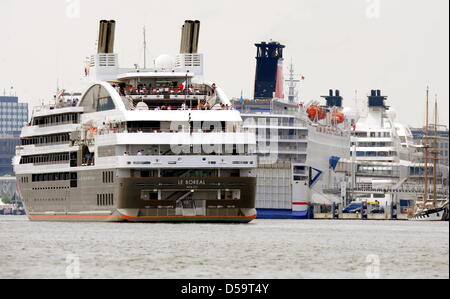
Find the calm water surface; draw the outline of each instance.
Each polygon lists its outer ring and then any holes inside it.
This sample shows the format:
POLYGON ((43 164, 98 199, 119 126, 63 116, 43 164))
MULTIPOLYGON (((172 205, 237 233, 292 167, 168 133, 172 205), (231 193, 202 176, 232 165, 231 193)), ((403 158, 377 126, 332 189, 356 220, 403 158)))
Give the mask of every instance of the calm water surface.
POLYGON ((258 220, 248 225, 178 224, 68 223, 42 223, 30 222, 24 217, 0 216, 0 278, 67 278, 66 274, 74 259, 79 261, 79 273, 81 278, 261 278, 377 278, 449 278, 449 223, 390 222, 258 220))

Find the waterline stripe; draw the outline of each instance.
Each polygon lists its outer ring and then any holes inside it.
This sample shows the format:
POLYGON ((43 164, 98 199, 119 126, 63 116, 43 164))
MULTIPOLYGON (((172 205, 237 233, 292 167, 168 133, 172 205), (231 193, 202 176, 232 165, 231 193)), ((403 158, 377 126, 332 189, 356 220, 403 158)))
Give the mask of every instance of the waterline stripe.
POLYGON ((30 219, 115 219, 122 220, 145 219, 212 219, 210 220, 219 219, 256 219, 256 215, 252 216, 166 216, 168 217, 160 216, 152 216, 154 217, 148 216, 137 217, 129 216, 29 216, 30 219))

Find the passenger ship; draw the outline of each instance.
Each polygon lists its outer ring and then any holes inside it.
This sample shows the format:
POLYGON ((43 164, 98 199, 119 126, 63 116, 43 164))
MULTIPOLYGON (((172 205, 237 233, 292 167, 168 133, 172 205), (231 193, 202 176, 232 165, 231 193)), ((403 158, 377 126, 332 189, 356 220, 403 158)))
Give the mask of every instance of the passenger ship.
MULTIPOLYGON (((420 151, 424 148, 414 143, 413 136, 409 128, 396 120, 397 116, 395 110, 387 105, 388 97, 382 94, 382 90, 371 90, 368 96, 366 109, 357 113, 357 120, 352 135, 351 159, 341 159, 336 168, 337 173, 343 173, 350 178, 345 191, 348 195, 346 204, 350 204, 352 200, 358 202, 375 203, 379 205, 375 210, 381 207, 395 219, 400 219, 404 220, 412 218, 416 205, 433 204, 428 195, 433 192, 430 187, 432 180, 432 172, 436 177, 436 194, 443 200, 438 203, 443 205, 448 196, 448 188, 446 184, 448 180, 448 168, 444 165, 434 164, 425 165, 423 155, 420 151)), ((433 210, 433 206, 428 206, 427 209, 433 210)), ((444 214, 441 210, 440 217, 444 214)))
POLYGON ((30 124, 22 130, 22 144, 17 150, 14 165, 27 214, 31 221, 181 222, 230 222, 247 223, 256 218, 255 200, 257 159, 253 154, 256 142, 255 134, 243 132, 241 114, 231 107, 231 101, 217 84, 203 80, 203 55, 198 53, 200 21, 186 21, 183 27, 180 53, 175 59, 165 54, 157 59, 154 68, 122 69, 118 67, 118 55, 114 53, 115 21, 100 21, 98 53, 91 58, 85 72, 90 87, 80 96, 67 97, 60 93, 55 104, 35 108, 30 124))
POLYGON ((246 100, 242 98, 234 100, 234 105, 241 111, 245 126, 249 131, 257 134, 258 153, 257 186, 257 197, 256 204, 259 218, 270 219, 305 219, 312 218, 313 206, 320 204, 332 204, 340 201, 340 197, 324 192, 331 185, 339 185, 345 180, 345 176, 333 170, 334 161, 350 158, 351 115, 344 115, 343 100, 339 91, 331 91, 325 98, 326 104, 316 101, 304 104, 299 98, 298 83, 291 63, 288 80, 284 81, 284 61, 283 54, 285 46, 277 42, 262 42, 257 44, 257 61, 254 99, 246 100))

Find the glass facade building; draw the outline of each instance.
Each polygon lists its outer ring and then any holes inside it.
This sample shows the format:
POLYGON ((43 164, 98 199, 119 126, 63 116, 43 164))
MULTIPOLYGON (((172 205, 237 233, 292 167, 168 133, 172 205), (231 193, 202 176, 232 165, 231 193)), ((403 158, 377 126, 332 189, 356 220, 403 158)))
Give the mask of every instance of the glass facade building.
POLYGON ((16 146, 20 144, 20 136, 22 128, 28 121, 28 104, 24 103, 19 103, 18 98, 13 96, 0 96, 0 176, 14 176, 12 164, 12 159, 15 154, 16 146))

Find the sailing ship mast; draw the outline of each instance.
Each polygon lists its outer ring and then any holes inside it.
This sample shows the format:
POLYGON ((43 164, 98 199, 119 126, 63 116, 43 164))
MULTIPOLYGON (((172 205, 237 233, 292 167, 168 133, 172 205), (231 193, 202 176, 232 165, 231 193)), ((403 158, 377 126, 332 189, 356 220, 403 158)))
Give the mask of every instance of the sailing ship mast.
POLYGON ((429 137, 429 87, 427 87, 426 102, 426 125, 425 123, 426 134, 424 140, 423 139, 424 145, 424 163, 425 161, 424 174, 425 181, 424 190, 424 207, 426 207, 426 205, 429 199, 429 192, 428 187, 429 189, 428 172, 428 157, 429 143, 428 145, 429 137))
POLYGON ((437 170, 439 157, 438 156, 439 152, 438 151, 438 133, 437 129, 438 123, 438 119, 437 115, 438 111, 437 95, 436 94, 435 105, 434 126, 434 135, 433 154, 433 158, 434 170, 433 174, 434 176, 433 181, 434 187, 433 206, 435 210, 437 207, 437 170))

